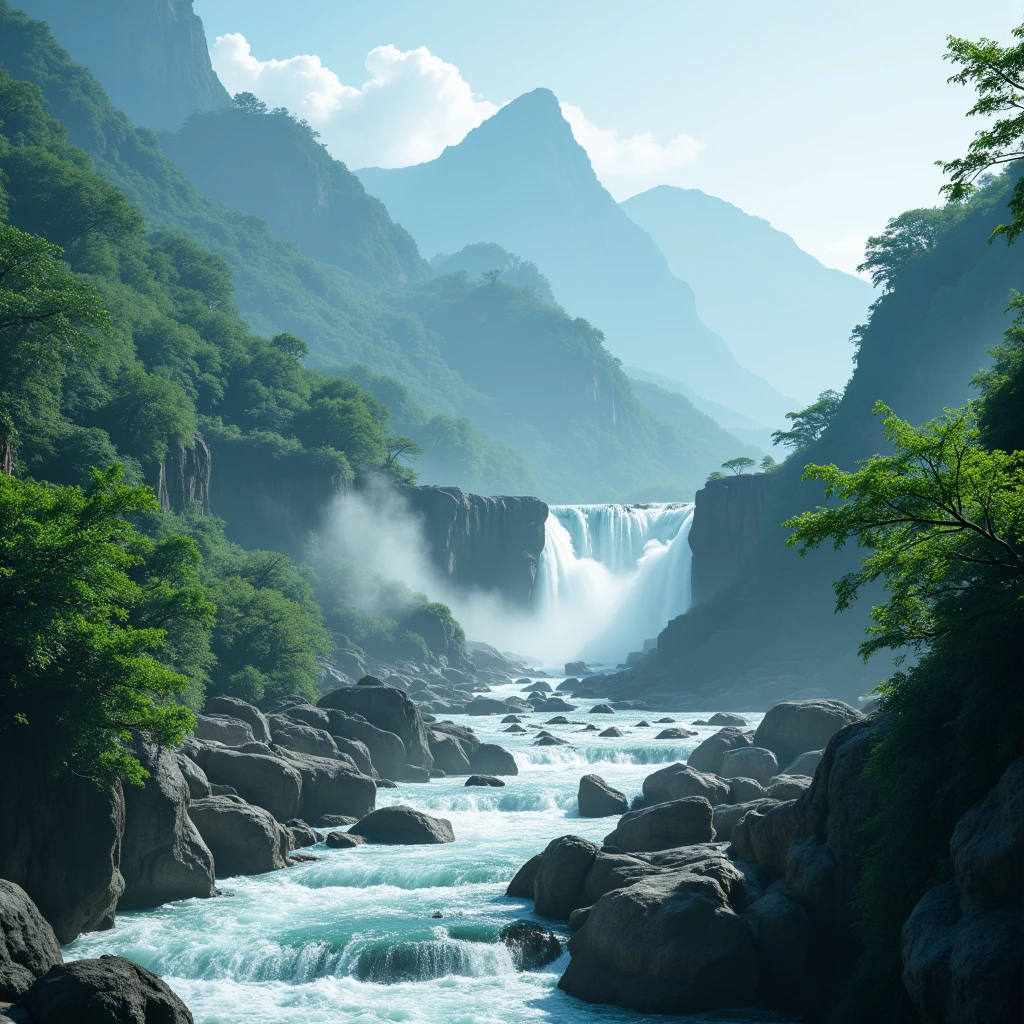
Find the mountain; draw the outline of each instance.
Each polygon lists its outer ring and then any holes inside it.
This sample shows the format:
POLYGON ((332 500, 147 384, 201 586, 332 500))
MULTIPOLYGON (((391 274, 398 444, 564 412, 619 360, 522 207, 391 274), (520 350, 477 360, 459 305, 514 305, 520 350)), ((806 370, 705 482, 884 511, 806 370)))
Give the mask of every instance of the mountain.
POLYGON ((553 93, 540 88, 513 101, 431 162, 397 169, 368 168, 356 171, 370 192, 383 200, 393 218, 409 230, 426 256, 454 252, 471 243, 492 242, 535 262, 568 312, 585 318, 603 331, 609 350, 623 361, 685 381, 701 395, 727 405, 743 407, 765 424, 777 424, 793 404, 759 377, 739 365, 723 340, 699 320, 691 287, 673 274, 648 233, 635 225, 598 181, 584 149, 577 143, 553 93))
POLYGON ((137 124, 153 129, 177 128, 194 110, 209 111, 230 104, 230 97, 212 68, 202 22, 192 9, 192 0, 21 0, 19 6, 31 16, 49 24, 75 61, 88 67, 103 84, 113 103, 137 124))
POLYGON ((852 370, 851 329, 863 322, 874 293, 867 281, 825 266, 798 247, 794 240, 762 219, 698 190, 662 185, 633 197, 620 204, 630 218, 651 235, 665 256, 673 273, 693 287, 699 318, 724 339, 740 363, 766 379, 778 390, 796 395, 803 407, 825 389, 841 390, 852 370))
POLYGON ((392 284, 429 278, 430 271, 407 232, 392 222, 382 202, 367 195, 362 183, 342 162, 332 159, 307 126, 283 111, 245 110, 233 104, 229 108, 190 117, 179 131, 161 135, 161 146, 174 163, 184 171, 199 191, 221 201, 230 209, 254 214, 264 219, 277 236, 296 243, 304 256, 340 267, 375 284, 392 284), (259 174, 246 173, 245 168, 259 168, 259 174))
POLYGON ((792 456, 771 475, 773 495, 759 531, 729 586, 668 624, 659 636, 657 662, 622 685, 618 694, 682 690, 722 698, 731 706, 761 707, 792 694, 856 697, 876 685, 892 667, 882 656, 865 665, 857 654, 871 605, 882 592, 869 595, 842 614, 834 614, 833 582, 855 567, 860 553, 853 546, 836 552, 827 546, 802 558, 785 546, 784 519, 823 503, 821 484, 800 480, 805 463, 834 463, 848 470, 885 448, 880 421, 872 412, 876 401, 886 402, 901 417, 918 425, 974 396, 970 377, 991 362, 988 349, 999 342, 1011 321, 1005 306, 1024 275, 1024 248, 988 241, 993 227, 1006 220, 1005 206, 1019 172, 1000 176, 963 208, 953 208, 948 227, 931 249, 897 269, 860 336, 856 367, 837 413, 819 440, 792 456))

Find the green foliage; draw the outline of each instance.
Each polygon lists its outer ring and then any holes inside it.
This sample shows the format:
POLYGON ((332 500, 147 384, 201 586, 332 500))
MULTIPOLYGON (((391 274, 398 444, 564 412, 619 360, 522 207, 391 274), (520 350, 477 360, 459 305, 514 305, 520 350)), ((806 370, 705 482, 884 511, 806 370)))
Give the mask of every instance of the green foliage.
POLYGON ((708 474, 707 478, 707 482, 711 482, 717 480, 726 479, 727 475, 719 470, 715 470, 708 474))
POLYGON ((761 460, 759 464, 760 470, 765 473, 770 473, 778 469, 780 464, 770 455, 765 455, 761 460))
MULTIPOLYGON (((978 132, 969 146, 966 156, 938 164, 951 179, 941 190, 952 203, 960 202, 970 197, 976 189, 975 183, 988 169, 1020 160, 1024 155, 1024 26, 1020 25, 1011 32, 1017 44, 1003 48, 994 40, 983 38, 976 42, 952 36, 948 37, 948 51, 944 58, 962 68, 947 81, 963 85, 974 85, 978 98, 966 116, 980 116, 991 120, 986 127, 978 132)), ((997 226, 991 236, 1004 235, 1011 244, 1024 228, 1024 179, 1018 177, 1008 205, 1014 220, 997 226)))
POLYGON ((162 661, 169 632, 181 636, 193 627, 202 629, 211 611, 193 586, 195 549, 181 542, 155 547, 129 524, 133 514, 155 510, 155 500, 149 492, 125 486, 117 466, 97 475, 87 492, 75 487, 52 488, 0 475, 0 631, 6 640, 0 666, 0 731, 6 746, 44 751, 54 771, 69 769, 106 785, 118 777, 140 783, 146 774, 126 748, 131 729, 144 729, 163 743, 176 744, 194 723, 191 713, 173 700, 190 682, 162 661))
POLYGON ((873 285, 891 290, 894 280, 902 269, 935 247, 938 241, 963 214, 963 208, 955 204, 940 208, 924 208, 909 210, 889 220, 883 234, 869 237, 866 243, 864 260, 857 268, 858 272, 870 272, 873 285))
POLYGON ((741 456, 726 461, 722 463, 722 467, 729 470, 736 475, 741 475, 747 469, 756 465, 755 460, 745 456, 741 456))
POLYGON ((992 348, 993 366, 975 375, 975 383, 979 388, 983 399, 979 421, 982 436, 987 446, 1007 451, 1024 450, 1024 295, 1014 290, 1007 310, 1015 313, 1015 318, 1004 334, 1003 343, 992 348))
POLYGON ((777 430, 772 433, 772 445, 782 444, 798 452, 806 448, 820 438, 839 410, 843 395, 833 390, 828 390, 820 394, 816 402, 802 410, 786 413, 786 418, 792 421, 792 428, 788 431, 777 430))

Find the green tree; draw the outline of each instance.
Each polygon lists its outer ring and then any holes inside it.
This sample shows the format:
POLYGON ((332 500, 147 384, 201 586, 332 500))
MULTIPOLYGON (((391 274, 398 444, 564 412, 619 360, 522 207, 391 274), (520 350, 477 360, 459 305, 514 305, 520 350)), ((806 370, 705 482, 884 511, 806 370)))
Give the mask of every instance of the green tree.
POLYGON ((708 474, 707 478, 707 482, 711 482, 717 480, 726 479, 726 475, 720 471, 716 470, 708 474))
MULTIPOLYGON (((994 40, 983 38, 976 42, 949 35, 945 59, 962 68, 947 81, 975 87, 977 99, 966 116, 980 116, 991 120, 985 128, 977 132, 964 157, 937 163, 951 180, 941 189, 950 202, 957 203, 967 199, 977 188, 976 182, 988 170, 1021 160, 1024 154, 1024 26, 1020 25, 1011 32, 1017 44, 1004 47, 994 40)), ((993 236, 1004 235, 1010 244, 1024 228, 1024 178, 1017 179, 1008 205, 1014 219, 993 229, 993 236)))
POLYGON ((913 261, 931 250, 942 236, 962 214, 962 208, 954 205, 941 208, 923 208, 907 211, 889 220, 883 234, 869 237, 866 244, 864 261, 857 267, 858 272, 869 272, 874 285, 890 291, 897 274, 913 261))
POLYGON ((821 393, 816 402, 802 410, 787 413, 786 418, 792 421, 793 427, 788 431, 775 430, 772 434, 772 445, 784 445, 797 451, 801 451, 820 438, 838 412, 843 396, 834 390, 828 390, 821 393))
POLYGON ((180 601, 165 588, 174 588, 181 564, 193 556, 182 548, 162 550, 148 582, 133 579, 153 553, 152 543, 131 526, 130 518, 157 508, 152 492, 125 486, 118 466, 96 474, 90 488, 52 487, 0 476, 0 633, 4 638, 4 654, 0 661, 0 731, 8 749, 42 751, 53 771, 70 770, 107 785, 117 777, 140 783, 146 774, 127 748, 132 728, 146 731, 163 743, 176 744, 195 723, 191 713, 172 699, 190 682, 160 660, 168 632, 157 625, 132 625, 131 615, 159 618, 160 604, 175 606, 163 619, 199 620, 209 611, 200 602, 180 601))
POLYGON ((266 114, 268 110, 267 104, 258 98, 252 92, 244 91, 235 94, 233 98, 234 102, 239 109, 246 113, 253 114, 266 114))
POLYGON ((772 472, 778 468, 779 464, 771 455, 766 455, 761 459, 759 467, 763 473, 768 473, 772 472))
POLYGON ((747 457, 737 457, 722 463, 722 467, 731 471, 736 475, 741 475, 747 469, 756 465, 755 459, 747 457))
POLYGON ((296 417, 295 428, 297 436, 307 447, 329 447, 345 454, 352 465, 358 467, 381 467, 386 457, 385 433, 373 410, 360 398, 324 398, 315 400, 308 412, 296 417))

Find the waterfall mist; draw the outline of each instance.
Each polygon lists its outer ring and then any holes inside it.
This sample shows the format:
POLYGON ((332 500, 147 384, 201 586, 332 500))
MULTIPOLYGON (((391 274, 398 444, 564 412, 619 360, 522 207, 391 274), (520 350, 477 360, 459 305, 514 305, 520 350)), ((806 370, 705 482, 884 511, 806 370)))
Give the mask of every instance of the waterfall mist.
MULTIPOLYGON (((384 486, 340 497, 332 507, 321 542, 325 553, 337 554, 356 562, 387 580, 399 580, 414 590, 449 605, 470 638, 550 667, 572 660, 615 665, 661 631, 670 619, 686 611, 690 600, 690 554, 688 536, 693 510, 692 504, 551 506, 531 607, 518 606, 495 593, 456 587, 431 561, 421 519, 411 511, 401 496, 384 486)), ((374 593, 352 594, 352 600, 373 611, 374 593)))

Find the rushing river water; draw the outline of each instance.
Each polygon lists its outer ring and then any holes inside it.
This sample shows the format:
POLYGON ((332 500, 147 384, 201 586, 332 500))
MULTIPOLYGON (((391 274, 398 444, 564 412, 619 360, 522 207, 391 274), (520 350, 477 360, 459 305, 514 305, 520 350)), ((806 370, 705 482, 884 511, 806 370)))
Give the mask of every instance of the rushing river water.
MULTIPOLYGON (((64 951, 69 960, 117 952, 161 974, 188 1004, 198 1024, 316 1024, 391 1021, 469 1024, 540 1022, 616 1024, 646 1019, 634 1012, 579 1002, 555 987, 569 955, 537 972, 517 973, 497 931, 509 921, 534 918, 532 902, 503 896, 514 871, 556 836, 574 833, 599 842, 614 827, 615 819, 580 819, 575 801, 580 776, 594 771, 630 797, 640 792, 644 777, 657 767, 682 759, 716 728, 696 726, 698 736, 687 741, 655 740, 661 716, 685 725, 706 714, 620 712, 614 715, 587 714, 594 700, 565 715, 576 725, 544 726, 551 713, 523 715, 527 735, 505 734, 499 717, 453 716, 452 721, 472 727, 483 740, 500 743, 514 753, 520 772, 500 789, 466 788, 462 777, 378 791, 378 806, 403 803, 450 819, 456 843, 439 846, 369 846, 335 851, 322 845, 306 850, 320 859, 261 876, 220 879, 218 885, 233 897, 178 902, 151 911, 120 913, 114 930, 83 936, 64 951), (573 747, 533 747, 536 726, 571 740, 573 747), (603 738, 580 731, 586 723, 623 729, 622 738, 603 738), (649 729, 635 726, 642 718, 653 723, 649 729)), ((698 1018, 726 1022, 765 1018, 725 1013, 698 1018)), ((520 691, 511 685, 494 691, 500 698, 520 691)), ((564 939, 564 926, 546 921, 564 939)), ((755 726, 762 715, 745 716, 755 726)))

